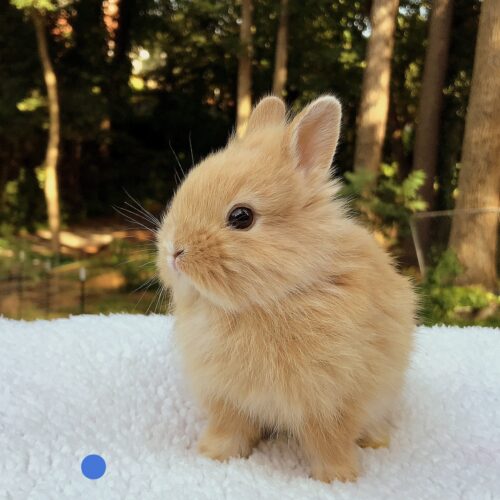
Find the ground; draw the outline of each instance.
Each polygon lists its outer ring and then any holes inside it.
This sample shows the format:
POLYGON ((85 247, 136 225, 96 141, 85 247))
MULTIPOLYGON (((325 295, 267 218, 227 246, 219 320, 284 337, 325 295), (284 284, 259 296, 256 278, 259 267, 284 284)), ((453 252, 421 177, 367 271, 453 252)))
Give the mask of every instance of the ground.
POLYGON ((167 299, 164 295, 161 301, 158 297, 158 285, 154 281, 148 289, 149 281, 154 275, 154 246, 152 233, 144 229, 131 229, 116 220, 106 220, 64 229, 61 235, 61 254, 58 264, 51 254, 47 232, 43 230, 37 231, 36 235, 22 234, 16 237, 0 238, 0 315, 18 319, 56 318, 81 313, 109 313, 126 311, 140 313, 165 311, 167 299), (83 288, 80 280, 82 269, 85 269, 85 282, 83 288))

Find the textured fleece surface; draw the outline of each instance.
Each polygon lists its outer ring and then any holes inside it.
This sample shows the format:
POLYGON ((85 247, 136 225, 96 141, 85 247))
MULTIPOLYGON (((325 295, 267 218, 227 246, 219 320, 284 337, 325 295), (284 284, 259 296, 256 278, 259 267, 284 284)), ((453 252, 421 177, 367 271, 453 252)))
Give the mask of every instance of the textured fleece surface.
POLYGON ((172 318, 159 316, 116 315, 112 316, 82 316, 52 321, 18 322, 0 318, 0 499, 112 500, 190 499, 440 499, 500 499, 500 330, 476 328, 421 328, 417 334, 416 348, 404 397, 398 410, 390 450, 360 450, 361 476, 356 484, 323 484, 309 478, 307 465, 296 444, 283 441, 262 442, 250 458, 219 463, 196 455, 195 443, 205 420, 187 389, 171 338, 172 318), (107 471, 98 481, 83 477, 79 464, 86 455, 96 453, 106 459, 107 471))

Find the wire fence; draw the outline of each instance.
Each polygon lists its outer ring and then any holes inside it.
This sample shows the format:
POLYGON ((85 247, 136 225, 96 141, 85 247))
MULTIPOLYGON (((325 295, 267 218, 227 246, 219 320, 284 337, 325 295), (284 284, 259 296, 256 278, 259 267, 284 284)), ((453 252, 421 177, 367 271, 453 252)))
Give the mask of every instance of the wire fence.
POLYGON ((0 313, 22 318, 26 309, 42 311, 47 318, 57 312, 66 312, 76 314, 84 314, 86 310, 86 305, 96 294, 89 293, 86 287, 86 272, 84 267, 80 269, 77 277, 70 276, 69 273, 61 273, 53 270, 50 265, 46 264, 36 277, 24 275, 22 266, 12 271, 6 277, 0 278, 0 313))
MULTIPOLYGON (((155 293, 141 286, 152 274, 131 280, 124 268, 118 270, 116 266, 97 264, 98 257, 88 258, 84 261, 75 261, 65 265, 52 266, 51 260, 38 257, 28 258, 22 249, 10 257, 7 265, 0 269, 0 315, 21 319, 28 319, 100 312, 146 312, 162 310, 166 303, 159 301, 155 302, 157 297, 155 293), (99 284, 94 283, 99 277, 99 284)), ((429 248, 437 249, 438 253, 447 248, 452 218, 458 212, 465 217, 486 215, 493 213, 500 216, 499 208, 485 208, 459 211, 453 210, 426 212, 415 214, 409 221, 421 275, 424 276, 433 259, 429 248)), ((128 262, 129 269, 143 269, 143 265, 134 264, 136 252, 122 256, 128 262)), ((500 269, 500 253, 497 249, 497 262, 500 269)))
MULTIPOLYGON (((420 272, 423 278, 426 274, 427 270, 432 264, 435 257, 433 254, 438 254, 445 250, 448 246, 453 217, 457 216, 470 219, 469 223, 476 223, 478 217, 484 217, 496 215, 497 219, 496 230, 498 235, 500 228, 498 222, 500 214, 500 209, 496 207, 486 207, 475 209, 461 209, 420 212, 411 216, 409 221, 411 233, 414 244, 420 272)), ((496 255, 497 265, 500 269, 500 252, 497 243, 497 250, 496 255)), ((500 234, 497 241, 500 242, 500 234)))
POLYGON ((151 291, 139 286, 131 286, 123 275, 123 271, 115 266, 99 266, 98 271, 92 267, 92 261, 88 268, 77 263, 53 267, 49 260, 43 261, 36 259, 34 263, 22 258, 17 258, 8 270, 0 275, 0 315, 18 319, 50 318, 78 314, 106 312, 143 312, 158 311, 161 305, 151 304, 156 297, 155 290, 151 291))

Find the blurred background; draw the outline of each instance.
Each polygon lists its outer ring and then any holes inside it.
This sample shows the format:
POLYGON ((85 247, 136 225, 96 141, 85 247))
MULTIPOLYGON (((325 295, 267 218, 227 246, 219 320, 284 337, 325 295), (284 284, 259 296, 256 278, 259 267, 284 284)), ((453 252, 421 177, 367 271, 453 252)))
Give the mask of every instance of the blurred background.
POLYGON ((500 11, 499 0, 165 0, 0 0, 0 314, 14 318, 52 318, 71 314, 126 311, 141 313, 164 312, 169 299, 156 282, 154 264, 154 217, 160 217, 180 178, 209 152, 224 145, 232 132, 243 134, 252 103, 269 92, 283 97, 294 111, 322 93, 334 93, 343 101, 343 131, 335 162, 336 173, 346 181, 343 194, 359 217, 373 230, 378 241, 395 255, 404 273, 414 277, 422 297, 422 323, 500 325, 498 286, 498 233, 500 178, 500 11))

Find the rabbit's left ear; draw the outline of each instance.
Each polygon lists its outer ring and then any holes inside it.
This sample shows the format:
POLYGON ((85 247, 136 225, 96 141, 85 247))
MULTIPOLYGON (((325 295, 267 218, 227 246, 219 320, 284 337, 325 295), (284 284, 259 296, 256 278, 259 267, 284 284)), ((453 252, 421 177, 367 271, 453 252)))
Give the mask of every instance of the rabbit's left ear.
POLYGON ((263 127, 263 126, 284 123, 286 110, 284 102, 279 98, 275 96, 267 96, 260 100, 253 110, 249 119, 246 134, 250 133, 263 127))
POLYGON ((289 145, 292 156, 295 160, 295 167, 307 172, 317 169, 328 171, 331 165, 339 137, 341 120, 341 106, 339 101, 331 95, 325 95, 310 103, 293 121, 290 126, 289 145))

